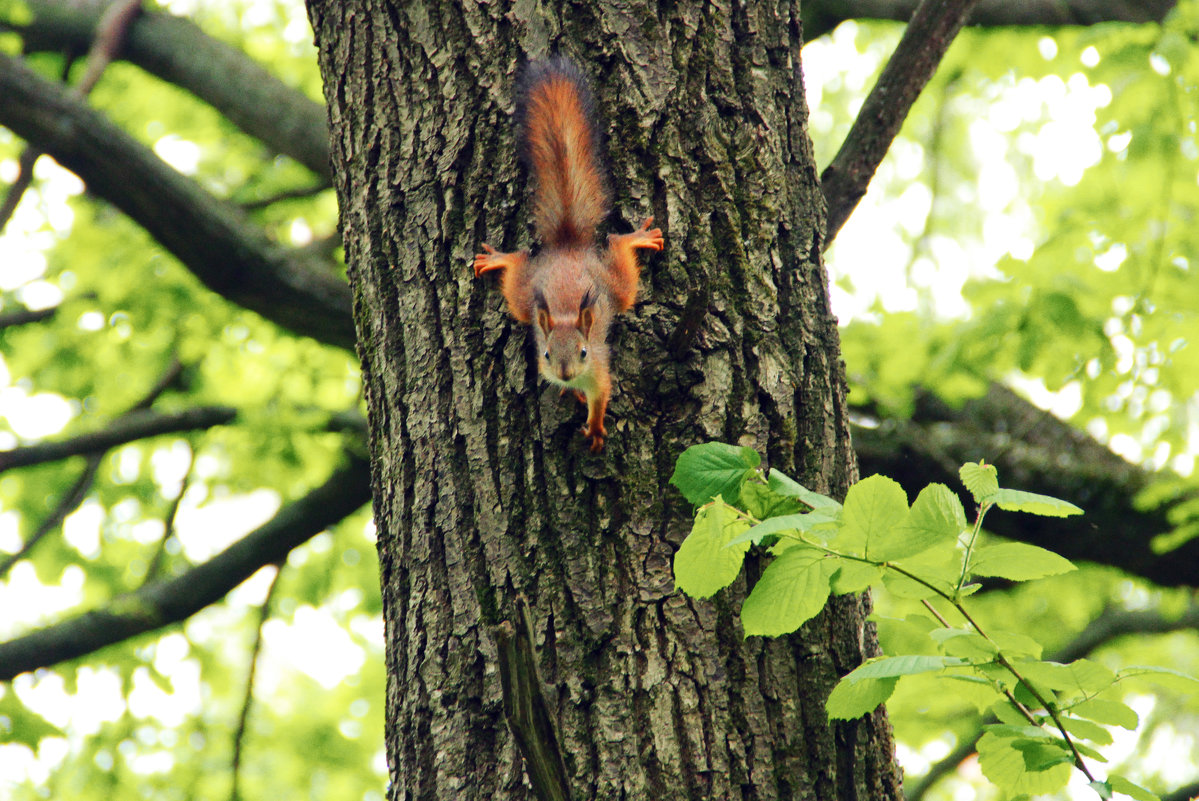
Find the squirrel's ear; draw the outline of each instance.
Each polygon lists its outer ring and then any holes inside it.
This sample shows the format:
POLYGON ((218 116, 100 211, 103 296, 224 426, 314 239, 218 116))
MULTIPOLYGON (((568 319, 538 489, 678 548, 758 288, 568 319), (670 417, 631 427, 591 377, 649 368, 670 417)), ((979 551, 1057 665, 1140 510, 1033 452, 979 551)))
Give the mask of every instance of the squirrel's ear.
POLYGON ((537 324, 546 335, 552 330, 553 324, 544 295, 539 291, 535 292, 533 300, 536 313, 537 324))
POLYGON ((588 289, 585 293, 580 303, 580 310, 576 325, 581 332, 584 338, 589 338, 590 329, 594 321, 594 308, 596 297, 594 289, 588 289))

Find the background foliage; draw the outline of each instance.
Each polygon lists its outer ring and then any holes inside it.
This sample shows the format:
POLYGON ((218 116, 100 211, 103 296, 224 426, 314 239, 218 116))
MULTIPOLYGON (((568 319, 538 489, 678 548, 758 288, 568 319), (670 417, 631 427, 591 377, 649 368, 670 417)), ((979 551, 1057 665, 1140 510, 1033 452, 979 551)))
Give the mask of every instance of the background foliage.
MULTIPOLYGON (((1113 24, 1086 28, 966 30, 915 108, 864 203, 828 255, 855 404, 867 429, 910 416, 922 390, 959 405, 1001 380, 1155 475, 1137 501, 1145 510, 1166 505, 1170 528, 1140 532, 1166 550, 1199 531, 1192 463, 1199 448, 1196 183, 1199 2, 1182 2, 1162 25, 1113 24)), ((47 320, 0 328, 0 450, 104 429, 143 398, 177 360, 183 372, 153 404, 157 412, 220 404, 238 412, 228 425, 133 442, 106 453, 79 509, 5 572, 0 588, 0 638, 9 639, 87 609, 108 607, 149 580, 184 574, 329 477, 347 449, 362 448, 354 355, 289 333, 212 293, 135 224, 42 157, 31 188, 0 239, 0 316, 18 309, 55 308, 47 320)), ((384 673, 372 537, 365 507, 186 622, 14 680, 0 695, 0 791, 14 798, 71 797, 228 798, 241 718, 239 793, 244 797, 381 798, 384 673)), ((190 94, 125 62, 110 65, 88 102, 214 195, 238 203, 273 240, 290 248, 335 248, 336 208, 320 177, 266 147, 190 94)), ((1112 668, 1152 663, 1199 675, 1193 585, 1163 588, 1112 567, 1083 566, 1053 582, 993 587, 974 598, 981 621, 1021 619, 1051 655, 1072 647, 1112 668)), ((803 51, 819 164, 828 162, 899 33, 895 24, 847 22, 803 51)), ((1167 796, 1199 780, 1197 699, 1138 687, 1123 699, 1142 715, 1137 735, 1113 728, 1112 769, 1167 796)), ((308 30, 298 2, 171 5, 314 100, 321 96, 308 30)), ((914 676, 889 701, 912 798, 922 793, 920 774, 977 736, 984 711, 914 676)), ((15 554, 87 469, 84 456, 0 473, 0 550, 15 554)), ((928 792, 946 799, 978 781, 977 765, 969 760, 928 792)), ((23 142, 0 128, 0 180, 12 182, 23 142)), ((58 79, 66 64, 62 54, 36 53, 24 59, 44 77, 58 79)), ((910 603, 879 594, 879 615, 902 619, 910 603)), ((17 53, 21 37, 4 33, 3 50, 17 53)), ((883 624, 883 640, 903 631, 883 624)))

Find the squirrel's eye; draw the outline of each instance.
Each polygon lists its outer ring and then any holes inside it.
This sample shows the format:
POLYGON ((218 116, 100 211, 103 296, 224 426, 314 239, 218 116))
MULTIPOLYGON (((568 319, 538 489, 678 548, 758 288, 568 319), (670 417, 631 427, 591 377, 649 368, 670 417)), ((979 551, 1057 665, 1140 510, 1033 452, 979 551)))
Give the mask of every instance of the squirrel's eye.
POLYGON ((587 350, 585 347, 580 349, 580 357, 581 359, 585 359, 587 355, 587 350))
POLYGON ((547 349, 543 354, 544 359, 549 360, 550 358, 550 353, 547 349))

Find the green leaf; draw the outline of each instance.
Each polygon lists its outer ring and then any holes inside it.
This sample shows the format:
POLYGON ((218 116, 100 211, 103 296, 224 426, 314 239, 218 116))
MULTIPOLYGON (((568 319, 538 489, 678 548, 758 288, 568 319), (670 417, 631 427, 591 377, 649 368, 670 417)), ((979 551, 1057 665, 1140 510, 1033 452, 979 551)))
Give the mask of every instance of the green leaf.
POLYGON ((673 564, 676 587, 695 598, 706 598, 732 583, 740 572, 744 556, 749 547, 747 542, 735 547, 725 547, 729 542, 748 528, 748 524, 731 508, 718 498, 716 503, 700 508, 691 532, 684 541, 675 555, 673 564))
POLYGON ((885 476, 873 475, 860 481, 849 489, 841 516, 842 528, 833 543, 839 548, 871 560, 879 562, 905 555, 903 546, 894 541, 903 541, 901 530, 905 526, 909 511, 905 492, 897 482, 885 476), (900 554, 892 558, 891 553, 900 554))
POLYGON ((960 500, 946 485, 933 483, 927 486, 921 491, 911 508, 906 524, 892 546, 885 550, 886 557, 876 557, 891 561, 914 555, 941 544, 953 542, 968 525, 960 500))
POLYGON ((1123 679, 1143 676, 1151 679, 1164 686, 1182 691, 1191 693, 1199 691, 1199 680, 1189 675, 1173 669, 1155 666, 1130 666, 1119 671, 1118 678, 1123 679))
POLYGON ((1034 659, 1039 659, 1042 652, 1042 645, 1027 635, 1014 632, 996 630, 989 632, 992 639, 1006 656, 1013 658, 1018 657, 1030 657, 1034 659))
POLYGON ((841 504, 830 498, 810 490, 779 471, 772 468, 768 474, 768 487, 773 491, 781 495, 795 498, 815 510, 827 510, 834 513, 841 509, 841 504))
POLYGON ((717 496, 738 500, 742 483, 760 463, 760 456, 752 448, 714 442, 691 446, 680 455, 673 474, 670 480, 694 506, 705 504, 717 496))
POLYGON ((1039 749, 1026 756, 1026 750, 1037 744, 1045 748, 1053 748, 1049 744, 1029 739, 1002 737, 988 730, 978 741, 979 765, 984 775, 1001 789, 1012 795, 1032 795, 1053 793, 1065 786, 1073 770, 1070 763, 1065 761, 1056 762, 1041 770, 1030 769, 1029 765, 1053 761, 1055 755, 1052 751, 1044 752, 1039 749), (1016 746, 1023 746, 1024 750, 1016 746))
POLYGON ((885 653, 923 654, 928 655, 938 654, 939 650, 929 634, 939 627, 938 623, 925 615, 911 614, 903 619, 898 619, 873 615, 869 618, 875 622, 880 643, 885 653))
POLYGON ((831 593, 838 595, 860 592, 865 590, 882 579, 884 568, 880 566, 849 559, 841 559, 839 567, 832 576, 831 585, 831 593))
POLYGON ((978 503, 982 503, 999 490, 996 468, 992 465, 988 465, 982 462, 965 464, 960 468, 959 473, 964 485, 978 503))
POLYGON ((773 491, 767 486, 755 481, 742 482, 740 490, 740 503, 749 514, 760 520, 765 520, 776 516, 796 514, 807 511, 795 498, 785 496, 773 491))
POLYGON ((50 736, 61 736, 64 732, 22 704, 10 688, 0 702, 0 743, 20 743, 28 746, 36 752, 42 738, 50 736))
POLYGON ((946 629, 942 628, 932 632, 931 637, 941 644, 943 650, 946 655, 961 657, 973 662, 987 662, 993 660, 998 653, 998 649, 995 644, 973 631, 962 629, 946 629))
POLYGON ((1160 801, 1159 796, 1140 786, 1120 776, 1113 775, 1109 775, 1108 782, 1113 791, 1126 795, 1138 801, 1160 801))
POLYGON ((1091 721, 1060 715, 1063 727, 1076 738, 1086 739, 1099 745, 1107 745, 1113 742, 1112 734, 1104 727, 1091 721))
POLYGON ((1111 670, 1097 663, 1084 659, 1080 659, 1068 664, 1064 664, 1035 660, 1024 660, 1014 663, 1021 674, 1039 684, 1054 690, 1077 692, 1086 695, 1094 694, 1106 689, 1115 682, 1116 676, 1111 670))
POLYGON ((1070 561, 1048 550, 1024 543, 1009 542, 977 549, 972 556, 969 572, 974 575, 998 577, 1016 581, 1025 581, 1068 572, 1077 569, 1070 561))
POLYGON ((782 553, 768 565, 742 605, 741 618, 746 635, 777 636, 793 632, 822 609, 828 597, 830 589, 829 577, 838 560, 827 558, 823 551, 803 546, 795 546, 782 553))
POLYGON ((852 682, 867 679, 893 677, 938 671, 948 667, 955 667, 969 664, 968 660, 954 657, 935 655, 904 655, 898 656, 877 658, 866 662, 844 677, 852 682))
POLYGON ((826 711, 829 719, 851 720, 870 713, 887 700, 893 693, 898 681, 898 676, 876 679, 866 679, 853 682, 843 679, 835 686, 826 703, 826 711))
POLYGON ((750 542, 757 545, 767 536, 787 532, 806 533, 815 531, 819 529, 832 527, 834 521, 827 517, 824 512, 811 512, 800 514, 790 514, 771 518, 754 525, 736 539, 731 541, 729 545, 750 542))
POLYGON ((1123 703, 1106 699, 1090 699, 1069 706, 1068 711, 1075 716, 1106 725, 1116 725, 1131 731, 1136 729, 1139 722, 1138 714, 1132 709, 1123 703))
POLYGON ((1112 789, 1109 783, 1105 781, 1094 780, 1088 783, 1088 786, 1092 788, 1099 796, 1102 799, 1112 799, 1112 789))
POLYGON ((999 489, 989 497, 989 501, 996 504, 1003 510, 1029 513, 1042 516, 1063 517, 1082 514, 1083 510, 1069 502, 1048 496, 1024 491, 1008 489, 999 489))

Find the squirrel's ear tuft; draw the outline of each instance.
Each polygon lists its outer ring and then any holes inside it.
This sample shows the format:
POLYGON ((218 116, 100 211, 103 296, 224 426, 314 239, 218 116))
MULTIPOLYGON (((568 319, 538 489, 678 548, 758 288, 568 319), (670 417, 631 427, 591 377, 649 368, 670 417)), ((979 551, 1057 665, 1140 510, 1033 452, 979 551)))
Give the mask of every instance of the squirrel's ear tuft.
POLYGON ((580 312, 591 307, 596 303, 596 293, 594 287, 591 287, 585 292, 580 302, 580 312))

